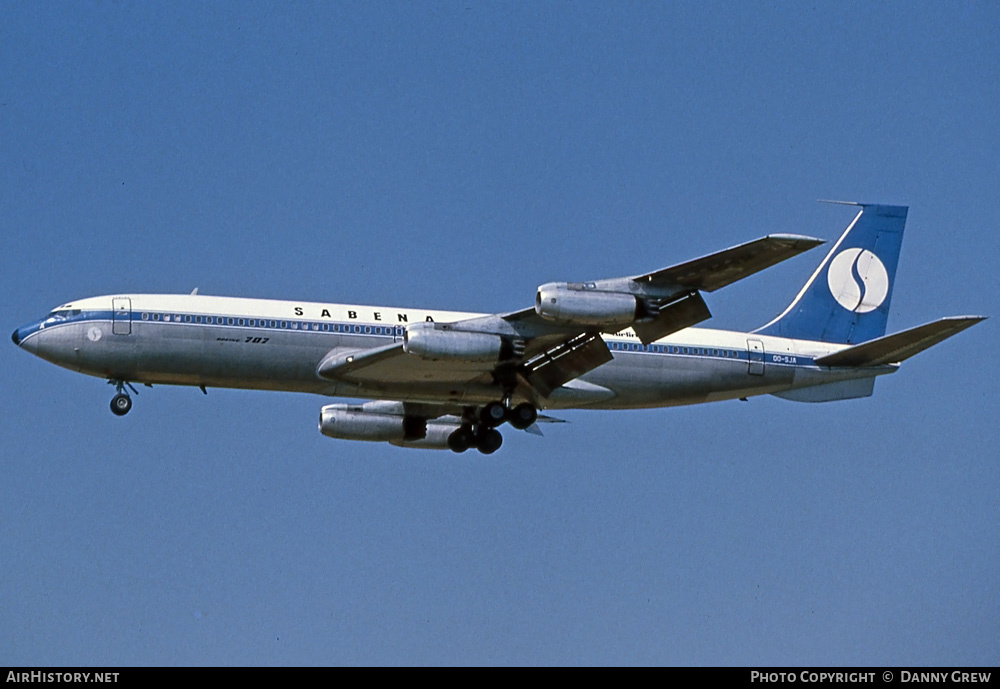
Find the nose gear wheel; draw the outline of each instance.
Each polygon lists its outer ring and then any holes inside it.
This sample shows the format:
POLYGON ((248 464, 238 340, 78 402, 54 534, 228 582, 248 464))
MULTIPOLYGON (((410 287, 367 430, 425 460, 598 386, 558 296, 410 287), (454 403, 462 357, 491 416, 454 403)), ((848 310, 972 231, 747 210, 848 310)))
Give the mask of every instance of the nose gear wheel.
POLYGON ((132 399, 125 390, 126 386, 133 393, 138 395, 137 390, 127 381, 116 379, 108 380, 108 383, 115 386, 117 393, 112 399, 110 404, 111 412, 117 416, 123 416, 129 412, 132 407, 132 399))

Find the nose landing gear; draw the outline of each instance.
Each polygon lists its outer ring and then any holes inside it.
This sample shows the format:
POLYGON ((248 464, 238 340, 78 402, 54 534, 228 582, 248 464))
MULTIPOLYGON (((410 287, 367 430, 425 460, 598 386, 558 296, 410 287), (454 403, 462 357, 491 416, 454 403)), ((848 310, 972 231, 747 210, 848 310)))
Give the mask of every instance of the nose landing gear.
POLYGON ((110 405, 111 411, 117 416, 123 416, 129 412, 132 407, 132 399, 124 389, 126 387, 137 395, 138 393, 132 385, 127 381, 113 379, 108 381, 108 383, 115 386, 117 393, 112 399, 110 405))
POLYGON ((113 397, 110 406, 111 410, 115 415, 122 416, 129 412, 132 406, 132 400, 127 394, 118 394, 113 397))

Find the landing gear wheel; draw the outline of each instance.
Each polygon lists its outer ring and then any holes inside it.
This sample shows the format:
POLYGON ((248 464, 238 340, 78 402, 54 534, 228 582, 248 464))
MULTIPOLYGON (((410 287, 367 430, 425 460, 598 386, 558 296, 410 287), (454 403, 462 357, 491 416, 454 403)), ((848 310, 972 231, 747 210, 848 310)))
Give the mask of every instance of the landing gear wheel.
POLYGON ((478 450, 483 454, 488 455, 494 453, 501 447, 503 441, 501 433, 494 429, 488 429, 481 433, 477 439, 476 445, 478 450))
POLYGON ((127 395, 121 393, 114 396, 110 405, 111 411, 118 416, 123 416, 129 412, 132 406, 132 399, 127 395))
POLYGON ((447 440, 448 448, 457 453, 463 453, 472 446, 475 440, 475 437, 470 426, 463 425, 449 435, 447 440))
POLYGON ((499 402, 491 402, 484 406, 480 413, 480 418, 483 424, 491 428, 502 425, 507 419, 509 412, 506 406, 499 402))
POLYGON ((531 404, 523 403, 516 406, 511 412, 509 421, 512 426, 520 431, 528 428, 537 421, 537 411, 531 404))

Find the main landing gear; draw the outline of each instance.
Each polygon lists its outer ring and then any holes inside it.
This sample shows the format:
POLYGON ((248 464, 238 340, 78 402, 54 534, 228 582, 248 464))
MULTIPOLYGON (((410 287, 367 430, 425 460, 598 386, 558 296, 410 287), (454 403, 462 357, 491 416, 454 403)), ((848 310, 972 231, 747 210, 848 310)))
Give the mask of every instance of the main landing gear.
POLYGON ((523 403, 511 408, 506 404, 499 402, 491 402, 482 407, 477 414, 474 409, 468 410, 460 427, 448 436, 448 447, 456 453, 464 452, 472 447, 487 455, 494 453, 501 447, 503 441, 502 436, 495 428, 506 422, 518 430, 524 430, 534 424, 537 418, 537 411, 531 404, 523 403))
POLYGON ((129 382, 121 380, 109 380, 108 383, 115 386, 117 393, 112 399, 110 405, 111 411, 117 416, 123 416, 129 412, 132 407, 132 401, 130 396, 125 390, 126 385, 135 395, 139 394, 129 382))
POLYGON ((455 452, 462 453, 474 446, 483 454, 489 455, 497 451, 501 446, 503 441, 502 436, 496 429, 486 427, 480 424, 475 426, 465 423, 448 436, 448 447, 455 452))
POLYGON ((534 424, 537 418, 537 411, 531 404, 523 403, 512 408, 500 402, 491 402, 484 406, 480 412, 480 420, 485 426, 496 427, 508 421, 515 429, 524 430, 534 424))

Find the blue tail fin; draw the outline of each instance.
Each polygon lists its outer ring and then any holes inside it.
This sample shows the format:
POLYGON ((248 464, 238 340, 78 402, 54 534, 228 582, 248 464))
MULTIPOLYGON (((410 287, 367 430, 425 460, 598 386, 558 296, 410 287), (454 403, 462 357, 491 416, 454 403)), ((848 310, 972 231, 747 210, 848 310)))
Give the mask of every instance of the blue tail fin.
POLYGON ((782 314, 755 332, 761 334, 834 343, 858 344, 885 335, 891 297, 908 207, 870 204, 849 204, 861 206, 861 211, 834 246, 794 300, 782 314))

